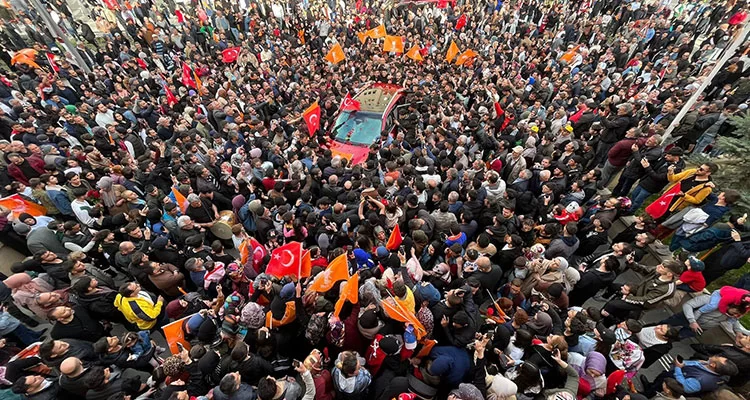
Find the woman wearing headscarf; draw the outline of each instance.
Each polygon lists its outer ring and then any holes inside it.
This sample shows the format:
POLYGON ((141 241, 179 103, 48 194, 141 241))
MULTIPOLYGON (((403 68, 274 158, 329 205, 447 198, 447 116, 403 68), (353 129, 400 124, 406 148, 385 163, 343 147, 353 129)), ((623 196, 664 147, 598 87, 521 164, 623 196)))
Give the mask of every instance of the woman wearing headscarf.
POLYGON ((562 360, 567 360, 568 347, 567 343, 563 337, 558 335, 548 335, 544 341, 540 341, 524 354, 524 360, 528 363, 534 364, 544 376, 544 385, 545 389, 563 388, 566 378, 566 374, 560 369, 558 364, 553 357, 558 351, 562 360))
POLYGON ((547 260, 539 259, 532 261, 529 267, 529 274, 524 281, 522 287, 522 292, 527 298, 530 297, 531 290, 544 291, 554 283, 565 284, 565 276, 563 272, 568 266, 567 260, 562 257, 556 257, 551 260, 547 260))
POLYGON ((542 338, 549 336, 552 332, 553 322, 552 317, 548 313, 539 311, 533 316, 535 317, 530 318, 526 325, 535 336, 542 338))
POLYGON ((578 373, 580 378, 579 380, 578 399, 584 398, 593 392, 596 398, 602 397, 606 394, 607 382, 605 374, 607 361, 605 356, 597 352, 590 352, 586 358, 583 366, 574 367, 578 373))

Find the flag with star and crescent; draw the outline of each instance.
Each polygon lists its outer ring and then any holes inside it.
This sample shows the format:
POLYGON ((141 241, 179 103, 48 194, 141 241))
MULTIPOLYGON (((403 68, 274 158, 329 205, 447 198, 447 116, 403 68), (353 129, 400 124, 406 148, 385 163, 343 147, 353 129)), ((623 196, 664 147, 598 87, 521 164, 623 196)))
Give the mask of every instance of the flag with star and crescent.
POLYGON ((361 107, 361 106, 360 102, 352 98, 351 94, 347 93, 345 97, 343 99, 340 108, 343 111, 360 111, 361 107))
POLYGON ((305 120, 310 136, 313 137, 320 127, 320 121, 321 109, 319 105, 316 101, 305 110, 303 114, 303 119, 305 120))
POLYGON ((668 211, 670 206, 674 200, 676 195, 681 192, 681 183, 678 183, 674 185, 656 200, 645 208, 645 211, 655 219, 663 217, 668 211))
POLYGON ((266 273, 279 278, 291 275, 296 276, 299 278, 310 276, 310 269, 303 270, 302 265, 302 256, 303 250, 300 242, 290 242, 273 250, 271 254, 271 258, 266 268, 266 273))

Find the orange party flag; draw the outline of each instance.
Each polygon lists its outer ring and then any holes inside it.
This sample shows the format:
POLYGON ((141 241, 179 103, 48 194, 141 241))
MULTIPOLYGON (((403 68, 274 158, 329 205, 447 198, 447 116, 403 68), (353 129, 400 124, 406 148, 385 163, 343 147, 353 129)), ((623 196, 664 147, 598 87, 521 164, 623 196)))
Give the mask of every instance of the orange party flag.
POLYGON ((184 214, 186 211, 189 204, 188 203, 185 197, 179 191, 176 187, 172 187, 172 193, 176 203, 180 208, 181 212, 184 214))
POLYGON ((389 317, 398 321, 410 324, 414 327, 414 332, 418 340, 420 340, 428 333, 420 321, 416 318, 415 314, 405 309, 396 301, 392 298, 386 298, 380 304, 382 305, 385 312, 389 317))
POLYGON ((300 41, 303 45, 306 43, 305 38, 305 31, 301 29, 297 31, 297 34, 300 41))
POLYGON ((325 57, 325 59, 333 64, 336 64, 342 61, 346 58, 343 50, 340 44, 337 43, 333 46, 325 57))
POLYGON ((302 257, 300 269, 300 277, 309 277, 311 274, 312 265, 311 264, 311 255, 309 250, 305 250, 305 251, 302 257))
POLYGON ((376 39, 385 37, 387 34, 385 26, 382 24, 377 27, 367 31, 367 33, 371 38, 376 39))
POLYGON ((404 44, 402 36, 396 36, 386 35, 383 47, 383 52, 389 52, 404 53, 404 44))
POLYGON ((400 232, 400 228, 398 224, 397 224, 392 231, 386 244, 386 248, 391 251, 396 250, 401 244, 403 240, 402 236, 400 232))
POLYGON ((423 61, 423 58, 420 52, 420 47, 415 44, 412 47, 406 54, 407 57, 416 61, 423 61))
POLYGON ((358 285, 359 279, 358 274, 354 273, 347 281, 343 289, 340 294, 338 299, 335 305, 334 311, 334 315, 338 317, 343 306, 346 301, 348 301, 353 304, 358 303, 358 285))
POLYGON ((318 292, 325 292, 331 289, 337 281, 345 280, 349 278, 347 254, 344 253, 332 261, 324 271, 317 275, 309 287, 309 289, 318 292))
POLYGON ((450 46, 447 52, 445 57, 446 61, 450 62, 457 56, 460 51, 457 45, 456 45, 455 41, 452 41, 450 46))
POLYGON ((460 54, 456 59, 456 65, 463 65, 478 55, 477 53, 472 50, 468 49, 467 50, 460 54))
POLYGON ((357 35, 361 43, 364 44, 369 36, 368 31, 366 32, 357 32, 357 35))
POLYGON ((240 254, 240 262, 242 266, 245 266, 250 259, 251 254, 252 252, 247 240, 243 240, 238 247, 238 250, 240 254))

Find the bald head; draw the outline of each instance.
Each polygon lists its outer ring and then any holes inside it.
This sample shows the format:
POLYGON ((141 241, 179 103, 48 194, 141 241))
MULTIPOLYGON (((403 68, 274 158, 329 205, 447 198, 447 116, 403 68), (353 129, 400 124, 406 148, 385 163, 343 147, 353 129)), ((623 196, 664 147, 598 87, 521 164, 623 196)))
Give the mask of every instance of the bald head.
POLYGON ((124 254, 131 252, 135 249, 135 247, 133 243, 129 241, 124 241, 126 242, 122 242, 119 246, 119 250, 124 254))
POLYGON ((83 372, 83 366, 81 360, 75 357, 68 357, 61 363, 60 368, 60 372, 65 375, 69 377, 75 377, 79 375, 83 372))
POLYGON ((483 271, 489 271, 491 268, 491 263, 490 258, 486 257, 487 256, 483 256, 478 258, 477 257, 476 263, 479 269, 483 271))

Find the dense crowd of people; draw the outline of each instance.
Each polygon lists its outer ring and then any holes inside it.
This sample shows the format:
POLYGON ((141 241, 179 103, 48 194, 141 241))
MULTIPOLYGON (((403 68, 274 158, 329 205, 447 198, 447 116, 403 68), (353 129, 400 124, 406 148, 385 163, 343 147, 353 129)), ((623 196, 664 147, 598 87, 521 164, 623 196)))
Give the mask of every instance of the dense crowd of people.
POLYGON ((741 194, 712 181, 718 165, 687 163, 687 154, 721 155, 716 138, 738 134, 730 118, 746 114, 750 95, 745 44, 709 83, 702 96, 668 135, 666 131, 747 20, 745 0, 678 4, 638 0, 381 3, 364 1, 178 5, 147 0, 91 6, 96 28, 76 20, 64 0, 46 5, 61 30, 70 35, 91 74, 58 49, 54 37, 34 10, 16 11, 0 28, 6 72, 0 78, 0 192, 30 206, 25 212, 0 206, 1 241, 27 256, 0 283, 0 392, 5 399, 319 400, 342 399, 624 399, 747 398, 746 372, 750 366, 750 333, 738 320, 750 310, 750 276, 708 292, 707 286, 750 259, 750 236, 744 235, 746 214, 732 211, 741 194), (375 136, 364 161, 355 164, 329 148, 342 100, 375 84, 399 85, 404 97, 392 117, 394 129, 375 136), (734 331, 732 342, 720 346, 690 341, 694 354, 678 355, 672 345, 723 325, 734 331), (368 33, 382 26, 409 49, 417 45, 423 61, 382 50, 382 40, 368 33), (266 269, 300 242, 299 269, 283 276, 266 269), (163 328, 176 320, 184 339, 163 349, 163 328), (316 101, 320 106, 320 129, 310 132, 302 113, 316 101), (445 60, 452 43, 476 53, 461 65, 445 60), (642 321, 643 313, 662 306, 678 312, 655 324, 642 321), (346 59, 334 65, 324 57, 338 43, 346 59), (665 368, 652 380, 639 373, 657 362, 665 368), (614 227, 631 214, 635 222, 615 232, 614 227), (13 57, 30 47, 32 58, 13 57), (346 276, 333 275, 342 264, 346 276))

